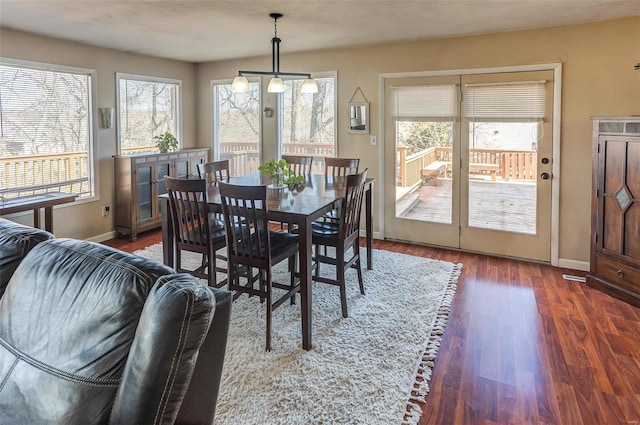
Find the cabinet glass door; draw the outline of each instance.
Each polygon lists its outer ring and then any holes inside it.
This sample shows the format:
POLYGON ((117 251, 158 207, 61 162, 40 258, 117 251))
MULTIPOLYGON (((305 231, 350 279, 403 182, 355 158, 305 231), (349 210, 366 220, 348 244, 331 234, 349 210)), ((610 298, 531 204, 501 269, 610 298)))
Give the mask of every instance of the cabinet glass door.
POLYGON ((156 163, 156 182, 155 205, 155 216, 160 217, 161 215, 159 205, 157 198, 159 195, 166 194, 167 192, 165 177, 170 175, 170 162, 164 163, 156 163))
POLYGON ((153 197, 152 178, 151 180, 152 172, 152 167, 150 166, 141 166, 137 168, 137 177, 138 207, 138 216, 137 221, 139 222, 151 219, 153 213, 151 204, 153 197))
POLYGON ((187 159, 177 159, 174 164, 175 164, 175 177, 180 178, 190 178, 189 171, 189 160, 187 159))

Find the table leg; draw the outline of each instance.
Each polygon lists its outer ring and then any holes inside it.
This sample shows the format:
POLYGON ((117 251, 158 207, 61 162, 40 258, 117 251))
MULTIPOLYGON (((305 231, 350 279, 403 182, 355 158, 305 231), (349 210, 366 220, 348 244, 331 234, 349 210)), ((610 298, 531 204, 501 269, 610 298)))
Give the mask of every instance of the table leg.
POLYGON ((365 211, 366 233, 366 240, 367 262, 367 269, 372 271, 373 265, 372 261, 373 247, 373 230, 372 207, 372 202, 373 182, 368 187, 368 189, 365 193, 365 211))
POLYGON ((51 233, 53 233, 52 224, 53 220, 52 217, 52 213, 53 207, 49 206, 44 208, 45 212, 45 230, 51 233))
POLYGON ((311 227, 310 223, 306 219, 299 224, 298 232, 300 273, 301 315, 302 329, 303 349, 310 350, 312 346, 312 278, 311 274, 312 262, 312 250, 311 227))
POLYGON ((34 228, 40 228, 40 212, 39 208, 35 208, 33 209, 34 217, 33 215, 34 228))
POLYGON ((173 243, 174 239, 172 221, 168 206, 168 199, 161 198, 159 201, 162 218, 162 235, 163 257, 163 263, 168 266, 174 268, 174 247, 173 243))

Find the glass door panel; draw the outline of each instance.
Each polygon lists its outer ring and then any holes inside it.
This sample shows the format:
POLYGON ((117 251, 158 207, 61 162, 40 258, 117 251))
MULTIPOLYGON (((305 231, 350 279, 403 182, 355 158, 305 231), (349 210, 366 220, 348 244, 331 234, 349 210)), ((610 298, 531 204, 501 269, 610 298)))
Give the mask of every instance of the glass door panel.
POLYGON ((468 226, 527 234, 536 234, 537 152, 536 148, 540 135, 538 123, 469 122, 469 148, 468 153, 469 163, 468 184, 469 190, 468 203, 469 209, 468 226))
POLYGON ((152 183, 151 179, 152 173, 152 166, 138 166, 136 170, 137 180, 138 202, 138 221, 141 222, 152 218, 152 206, 151 202, 153 198, 152 191, 152 183))

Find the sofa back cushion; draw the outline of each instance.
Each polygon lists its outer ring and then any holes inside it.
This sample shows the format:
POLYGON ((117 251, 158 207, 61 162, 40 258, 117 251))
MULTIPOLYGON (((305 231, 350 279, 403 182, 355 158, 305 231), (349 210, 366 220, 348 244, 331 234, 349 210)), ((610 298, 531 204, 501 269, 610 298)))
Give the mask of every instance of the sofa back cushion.
POLYGON ((1 298, 10 279, 16 269, 22 260, 33 247, 42 241, 50 239, 54 237, 51 233, 38 229, 19 224, 6 219, 0 218, 0 298, 1 298))
POLYGON ((147 297, 158 277, 175 272, 162 264, 91 242, 63 239, 51 239, 37 245, 16 269, 0 302, 0 423, 37 423, 92 424, 107 423, 147 297))

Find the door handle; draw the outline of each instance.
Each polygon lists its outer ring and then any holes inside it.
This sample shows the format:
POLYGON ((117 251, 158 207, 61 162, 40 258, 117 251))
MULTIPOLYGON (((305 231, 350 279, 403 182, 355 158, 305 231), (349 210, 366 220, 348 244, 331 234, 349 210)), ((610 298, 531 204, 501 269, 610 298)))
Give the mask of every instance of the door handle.
POLYGON ((546 180, 550 178, 550 177, 549 173, 544 172, 542 173, 541 173, 540 177, 544 180, 546 180))

